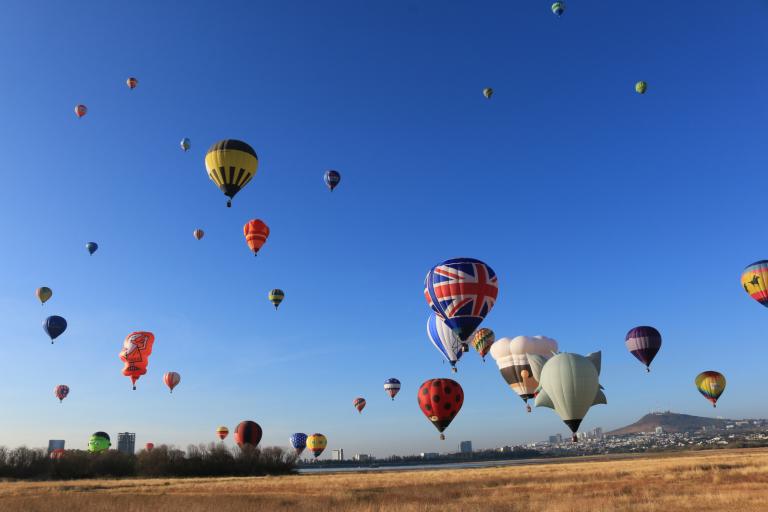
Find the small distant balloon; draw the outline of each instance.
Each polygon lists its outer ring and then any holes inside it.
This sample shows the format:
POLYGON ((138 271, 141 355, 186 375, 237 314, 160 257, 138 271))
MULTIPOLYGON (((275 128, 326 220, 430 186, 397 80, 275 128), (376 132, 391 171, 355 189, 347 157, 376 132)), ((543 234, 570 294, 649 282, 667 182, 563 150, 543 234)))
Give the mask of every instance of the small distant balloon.
POLYGON ((54 390, 54 393, 56 397, 60 400, 60 404, 68 395, 70 390, 68 386, 66 385, 57 385, 54 390))
POLYGON ((341 177, 339 172, 335 170, 327 170, 324 175, 324 181, 327 186, 331 192, 335 189, 338 184, 340 183, 341 177))
POLYGON ((327 446, 327 437, 319 433, 315 433, 307 437, 306 442, 306 447, 311 451, 315 458, 319 457, 327 446))
POLYGON ((277 311, 278 307, 284 299, 285 295, 281 289, 273 289, 269 292, 268 297, 269 301, 273 304, 277 311))
POLYGON ((130 77, 125 81, 130 90, 135 89, 138 84, 138 80, 134 77, 130 77))
POLYGON ((353 404, 356 409, 357 409, 359 413, 363 413, 362 412, 366 405, 366 401, 363 397, 358 397, 353 400, 353 404))
POLYGON ((699 392, 715 407, 718 400, 724 391, 726 384, 726 379, 722 374, 716 371, 704 371, 695 377, 695 384, 699 392))
POLYGON ((80 118, 84 116, 87 112, 88 110, 86 106, 81 104, 77 104, 74 110, 76 114, 77 117, 80 118))
POLYGON ((150 442, 149 442, 145 444, 145 449, 147 452, 151 452, 152 451, 154 447, 154 443, 150 442))
POLYGON ((384 389, 388 394, 393 401, 395 397, 401 389, 401 383, 398 379, 394 378, 390 378, 385 381, 384 385, 384 389))
POLYGON ((246 241, 248 246, 255 255, 257 254, 268 238, 270 231, 268 226, 261 219, 255 219, 245 223, 243 230, 246 241))
POLYGON ((253 421, 247 420, 237 425, 234 434, 235 443, 241 448, 246 445, 254 447, 258 445, 262 437, 262 430, 259 424, 253 421))
POLYGON ((59 448, 52 450, 49 456, 51 460, 58 460, 64 457, 66 452, 65 449, 59 448))
POLYGON ((638 360, 646 366, 646 371, 650 373, 650 365, 653 360, 660 349, 662 344, 662 337, 658 330, 650 326, 640 326, 632 329, 628 332, 625 338, 625 346, 638 360))
POLYGON ((228 428, 225 426, 218 426, 216 430, 216 434, 222 442, 227 436, 228 436, 229 432, 228 428))
POLYGON ((52 290, 49 288, 44 286, 37 289, 36 294, 37 298, 41 301, 41 305, 48 301, 52 296, 52 290))
POLYGON ((191 148, 191 142, 189 138, 183 138, 180 143, 181 148, 186 152, 191 148))
POLYGON ((495 341, 495 334, 491 329, 485 328, 479 328, 473 335, 471 343, 472 345, 481 357, 483 361, 485 361, 485 357, 495 341))
POLYGON ((638 81, 635 85, 635 91, 639 94, 645 94, 645 93, 647 89, 647 83, 644 81, 638 81))
POLYGON ((204 237, 205 234, 203 230, 198 228, 193 231, 193 235, 195 239, 200 240, 204 237))
POLYGON ((563 2, 558 2, 560 1, 553 3, 551 7, 553 13, 559 17, 560 15, 561 17, 565 10, 565 3, 563 2))
POLYGON ((483 95, 484 95, 486 99, 491 99, 492 96, 494 92, 493 88, 487 87, 483 89, 483 95))
POLYGON ((176 372, 168 372, 164 374, 163 379, 164 384, 169 388, 172 394, 174 388, 180 383, 180 374, 176 372))
POLYGON ((86 248, 90 255, 93 255, 98 249, 98 244, 94 242, 90 242, 86 243, 86 248))
POLYGON ((67 323, 65 319, 60 316, 54 315, 50 316, 43 321, 43 326, 44 330, 51 340, 52 345, 54 340, 61 335, 65 331, 67 327, 67 323))
POLYGON ((760 260, 746 267, 741 276, 741 283, 746 293, 750 295, 754 300, 768 308, 768 260, 760 260))
POLYGON ((290 436, 289 440, 294 450, 297 457, 301 455, 307 444, 307 435, 303 433, 295 433, 290 436))

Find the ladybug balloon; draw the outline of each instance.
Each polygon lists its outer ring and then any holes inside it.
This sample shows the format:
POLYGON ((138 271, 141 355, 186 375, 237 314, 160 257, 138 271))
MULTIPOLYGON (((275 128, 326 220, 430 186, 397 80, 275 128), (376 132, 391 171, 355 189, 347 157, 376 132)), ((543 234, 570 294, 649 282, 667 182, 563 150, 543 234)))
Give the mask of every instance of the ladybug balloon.
POLYGON ((450 424, 460 410, 462 406, 464 398, 463 390, 459 383, 450 379, 429 379, 420 386, 418 393, 418 400, 419 406, 424 414, 432 423, 440 433, 440 439, 445 439, 443 432, 450 424))

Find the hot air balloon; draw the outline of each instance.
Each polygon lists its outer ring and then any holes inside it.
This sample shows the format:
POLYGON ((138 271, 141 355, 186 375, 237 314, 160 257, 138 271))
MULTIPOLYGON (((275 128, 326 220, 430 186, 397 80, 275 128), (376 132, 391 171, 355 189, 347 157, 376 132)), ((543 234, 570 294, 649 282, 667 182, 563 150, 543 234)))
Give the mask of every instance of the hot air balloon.
POLYGON ((425 279, 425 298, 435 313, 444 320, 462 342, 466 342, 493 307, 498 293, 498 280, 494 271, 480 260, 469 258, 457 258, 442 262, 431 269, 425 279))
POLYGON ((54 393, 56 397, 60 400, 60 404, 68 395, 70 390, 68 386, 66 385, 57 385, 54 389, 54 393))
POLYGON ((535 379, 540 383, 535 400, 536 407, 546 407, 554 409, 573 434, 572 441, 577 442, 576 433, 583 419, 592 405, 608 403, 599 383, 599 377, 601 366, 601 352, 596 352, 585 356, 569 353, 559 353, 549 359, 537 354, 528 354, 528 359, 535 379))
POLYGON ((135 89, 138 84, 138 80, 134 77, 130 77, 125 81, 130 90, 135 89))
POLYGON ((130 377, 134 391, 136 388, 136 382, 140 376, 146 374, 147 370, 148 358, 151 354, 155 337, 151 332, 138 331, 130 334, 126 337, 123 343, 123 347, 119 354, 120 359, 125 363, 122 372, 124 376, 130 377))
POLYGON ((277 311, 278 307, 284 299, 285 295, 283 291, 279 289, 272 289, 269 293, 268 297, 269 301, 273 304, 277 311))
POLYGON ((94 242, 89 242, 87 243, 86 244, 86 248, 91 256, 92 255, 98 250, 98 244, 94 242))
POLYGON ((316 460, 322 453, 327 445, 327 437, 319 433, 315 433, 307 437, 306 442, 306 446, 312 453, 316 460))
POLYGON ((528 359, 528 354, 537 354, 547 359, 557 352, 558 346, 556 340, 542 336, 519 336, 512 339, 504 337, 498 340, 491 346, 490 353, 496 362, 502 377, 513 391, 525 402, 527 411, 532 412, 528 400, 534 398, 536 390, 539 385, 538 381, 534 378, 528 359))
POLYGON ((257 170, 258 164, 258 158, 252 147, 243 141, 228 139, 217 142, 210 147, 205 157, 205 163, 209 178, 217 185, 228 198, 227 207, 231 207, 231 202, 235 195, 250 182, 257 170))
POLYGON ((180 375, 176 372, 168 372, 164 374, 163 379, 164 384, 170 389, 171 394, 173 390, 180 382, 180 375))
POLYGON ((463 353, 461 347, 462 343, 450 328, 446 324, 443 319, 432 313, 427 320, 427 334, 431 342, 446 359, 450 364, 454 373, 457 371, 455 365, 461 357, 463 353))
POLYGON ((650 372, 650 365, 656 355, 661 347, 662 341, 660 333, 654 327, 646 326, 641 326, 631 329, 627 334, 625 340, 625 344, 628 350, 642 363, 646 366, 646 371, 650 372))
POLYGON ((358 397, 353 400, 353 404, 356 409, 357 409, 359 413, 362 413, 362 411, 365 407, 366 403, 365 399, 361 397, 358 397))
POLYGON ((647 83, 644 81, 638 81, 635 85, 635 91, 639 94, 645 94, 645 93, 647 89, 647 83))
POLYGON ((87 110, 88 110, 86 106, 81 104, 77 104, 74 110, 76 114, 77 117, 80 118, 87 114, 87 110))
POLYGON ((253 253, 257 255, 260 249, 266 241, 269 235, 270 231, 267 225, 259 219, 254 219, 245 224, 243 229, 247 244, 253 253))
POLYGON ((419 406, 424 414, 432 423, 440 433, 440 440, 446 439, 443 432, 449 425, 461 409, 464 398, 463 390, 459 383, 450 379, 443 379, 439 378, 427 380, 420 386, 417 397, 419 406))
POLYGON ((695 384, 699 392, 716 407, 717 401, 722 394, 726 386, 726 379, 721 373, 714 371, 705 371, 696 376, 695 384))
POLYGON ((195 239, 200 240, 204 237, 205 234, 203 230, 198 228, 193 231, 193 235, 195 239))
POLYGON ((289 438, 291 445, 295 452, 296 457, 299 457, 306 447, 307 445, 307 435, 303 433, 294 433, 289 438))
POLYGON ((255 421, 246 420, 238 424, 234 432, 234 439, 236 444, 241 448, 248 446, 256 447, 259 443, 262 437, 262 429, 255 421))
POLYGON ((384 386, 384 390, 388 393, 392 400, 394 400, 394 398, 399 392, 401 387, 401 383, 398 379, 394 378, 390 378, 385 381, 384 386))
POLYGON ((768 308, 768 260, 761 260, 746 267, 741 276, 741 282, 744 289, 752 298, 764 306, 768 308))
POLYGON ((36 290, 36 296, 41 301, 41 305, 48 301, 52 296, 52 290, 47 287, 41 287, 36 290))
POLYGON ((486 99, 491 99, 492 96, 494 92, 493 88, 487 87, 483 89, 483 94, 486 99))
POLYGON ((183 138, 180 143, 180 147, 186 152, 191 148, 191 142, 189 138, 183 138))
POLYGON ((54 460, 58 460, 64 457, 65 453, 65 449, 59 448, 52 450, 49 455, 50 459, 54 460))
POLYGON ((110 437, 107 433, 100 431, 93 433, 89 439, 88 446, 88 451, 92 453, 99 453, 107 450, 111 446, 111 442, 110 437))
POLYGON ((495 340, 495 334, 491 329, 481 328, 474 333, 471 343, 472 345, 481 357, 483 361, 495 340))
POLYGON ((44 330, 51 340, 51 343, 66 330, 67 326, 66 320, 60 316, 54 315, 50 316, 43 321, 43 326, 44 330))
POLYGON ((327 170, 324 175, 324 182, 331 192, 336 188, 340 181, 341 177, 339 172, 335 170, 327 170))
POLYGON ((145 449, 147 452, 151 452, 152 451, 154 447, 154 443, 150 442, 149 442, 145 444, 145 449))
POLYGON ((559 17, 560 16, 564 13, 565 9, 565 3, 563 2, 558 2, 560 1, 553 3, 551 7, 553 13, 559 17))
POLYGON ((228 435, 229 431, 227 427, 225 426, 218 426, 216 430, 216 434, 219 438, 219 439, 223 441, 228 435))

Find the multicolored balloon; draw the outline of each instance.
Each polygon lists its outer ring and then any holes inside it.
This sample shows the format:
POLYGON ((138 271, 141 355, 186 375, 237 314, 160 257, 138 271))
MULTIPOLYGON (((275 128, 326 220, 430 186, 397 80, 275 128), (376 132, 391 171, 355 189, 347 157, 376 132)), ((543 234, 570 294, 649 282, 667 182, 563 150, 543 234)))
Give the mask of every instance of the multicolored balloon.
POLYGON ((384 385, 384 389, 390 397, 392 401, 401 389, 401 383, 398 379, 394 378, 390 378, 385 381, 384 385))
POLYGON ((77 104, 74 110, 76 114, 77 117, 80 118, 84 116, 87 112, 88 110, 86 106, 82 104, 77 104))
POLYGON ((324 175, 324 181, 326 185, 329 189, 332 192, 340 182, 341 177, 339 172, 335 170, 327 170, 324 175))
POLYGON ((48 301, 52 296, 52 290, 49 288, 44 286, 36 289, 36 295, 41 303, 41 305, 48 301))
POLYGON ((93 255, 98 249, 98 244, 94 242, 87 242, 86 244, 86 248, 90 255, 93 255))
POLYGON ((452 372, 457 373, 456 364, 464 352, 461 348, 462 343, 452 330, 446 324, 443 319, 432 313, 427 320, 427 336, 435 347, 451 365, 452 372))
POLYGON ((472 345, 481 357, 484 363, 487 354, 495 341, 495 334, 491 329, 485 328, 480 328, 474 334, 471 343, 472 345))
POLYGON ((752 298, 764 306, 768 308, 768 260, 760 260, 746 267, 741 276, 741 282, 744 289, 752 298))
POLYGON ((592 405, 608 403, 599 383, 599 376, 601 368, 601 352, 595 352, 585 356, 569 353, 559 353, 549 359, 537 354, 528 354, 528 360, 535 379, 540 383, 535 400, 536 407, 547 407, 555 410, 563 421, 571 430, 573 434, 572 441, 577 442, 576 432, 592 405))
POLYGON ((189 138, 183 138, 180 143, 180 147, 186 152, 191 148, 191 142, 189 138))
POLYGON ((234 434, 235 443, 241 448, 246 445, 256 447, 259 443, 262 437, 262 430, 259 424, 253 421, 247 420, 237 425, 234 434))
POLYGON ((176 372, 168 372, 164 374, 163 379, 164 384, 170 389, 171 394, 173 390, 180 382, 180 374, 176 372))
POLYGON ((273 304, 277 311, 278 307, 284 299, 285 295, 281 289, 272 289, 269 293, 268 297, 269 301, 273 304))
POLYGON ((494 92, 493 88, 487 87, 483 89, 483 94, 486 99, 491 99, 492 96, 494 92))
POLYGON ((647 89, 647 83, 644 81, 638 81, 635 85, 635 91, 639 94, 645 94, 645 93, 647 89))
POLYGON ((52 450, 50 454, 49 455, 50 459, 54 460, 58 460, 64 457, 66 452, 66 450, 62 448, 58 448, 53 450, 52 450))
POLYGON ((65 331, 67 327, 67 323, 65 319, 60 316, 54 315, 50 316, 43 321, 43 326, 44 330, 51 340, 51 344, 53 344, 55 339, 61 335, 65 331))
POLYGON ((228 428, 225 426, 218 426, 216 430, 216 434, 221 441, 222 439, 222 441, 228 436, 229 432, 228 428))
POLYGON ((258 157, 250 145, 242 141, 230 139, 217 142, 210 147, 205 157, 205 164, 209 178, 213 181, 228 198, 227 207, 231 207, 232 200, 237 193, 248 184, 256 173, 258 166, 258 157))
POLYGON ((56 397, 60 400, 60 403, 68 396, 70 389, 67 385, 57 385, 54 389, 54 393, 56 397))
POLYGON ((247 244, 251 251, 256 255, 268 238, 270 231, 267 225, 259 219, 254 219, 246 223, 243 229, 247 244))
POLYGON ((558 2, 553 3, 551 7, 552 12, 559 17, 560 15, 561 17, 565 10, 565 3, 563 2, 558 1, 558 2))
POLYGON ((200 240, 204 237, 205 234, 203 230, 198 228, 193 231, 193 235, 195 239, 200 240))
POLYGON ((463 390, 459 383, 450 379, 446 379, 438 378, 425 381, 420 387, 418 393, 417 398, 419 406, 424 414, 440 433, 440 440, 446 439, 443 432, 450 424, 462 407, 464 396, 463 390))
POLYGON ((134 77, 130 77, 125 81, 130 90, 135 89, 138 84, 138 80, 134 77))
POLYGON ((307 435, 303 433, 294 433, 289 438, 291 446, 293 447, 296 457, 299 457, 306 447, 307 443, 307 435))
POLYGON ((365 407, 366 403, 365 399, 361 397, 357 397, 353 400, 353 404, 356 409, 357 409, 359 413, 362 413, 362 411, 365 407))
POLYGON ((442 262, 431 269, 426 276, 424 294, 428 303, 435 313, 444 320, 462 342, 467 341, 494 306, 498 293, 498 279, 493 269, 480 260, 469 258, 456 258, 442 262))
POLYGON ((147 452, 151 452, 154 448, 154 443, 150 442, 147 442, 145 445, 145 449, 147 452))
POLYGON ((539 382, 535 379, 528 359, 528 354, 536 354, 548 360, 558 349, 557 341, 551 338, 540 336, 519 336, 512 339, 508 338, 500 338, 490 347, 490 353, 496 362, 502 377, 508 385, 525 403, 527 412, 532 412, 528 400, 534 398, 539 382))
POLYGON ((136 388, 136 381, 147 372, 148 359, 151 354, 155 337, 152 332, 138 331, 130 333, 124 340, 119 356, 124 365, 122 372, 124 376, 130 377, 134 391, 136 388))
POLYGON ((658 330, 650 326, 639 326, 630 330, 627 334, 625 340, 626 348, 642 363, 646 366, 646 371, 650 373, 650 365, 656 355, 661 348, 662 338, 658 330))
POLYGON ((726 379, 721 373, 714 371, 704 371, 695 377, 695 384, 699 392, 716 407, 716 403, 724 391, 726 386, 726 379))
POLYGON ((111 442, 110 437, 107 433, 102 431, 98 431, 91 435, 89 439, 88 446, 88 451, 92 453, 99 453, 108 450, 111 446, 111 442))
POLYGON ((306 446, 312 453, 316 459, 319 457, 327 446, 327 437, 319 433, 315 433, 307 437, 306 442, 306 446))

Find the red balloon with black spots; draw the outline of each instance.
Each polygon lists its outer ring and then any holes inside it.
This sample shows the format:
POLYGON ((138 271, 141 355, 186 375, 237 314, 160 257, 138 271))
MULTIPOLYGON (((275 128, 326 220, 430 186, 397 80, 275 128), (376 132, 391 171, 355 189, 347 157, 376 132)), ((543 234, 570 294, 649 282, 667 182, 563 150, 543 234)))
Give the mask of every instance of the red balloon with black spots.
MULTIPOLYGON (((452 421, 461 409, 464 398, 463 390, 459 383, 450 379, 441 378, 428 380, 421 385, 418 392, 418 400, 419 406, 424 414, 441 433, 447 428, 452 421)), ((444 439, 442 433, 440 439, 444 439)))

